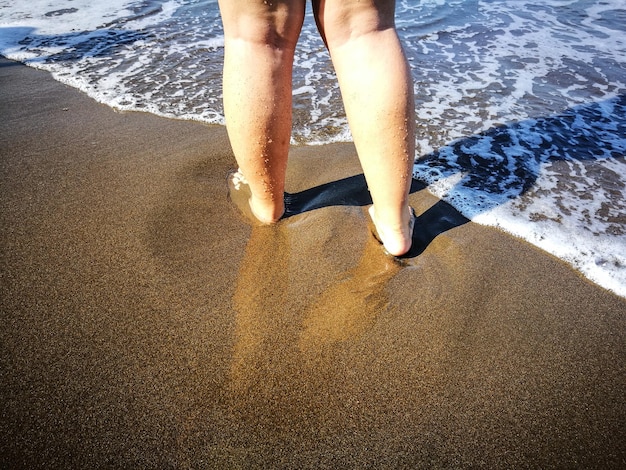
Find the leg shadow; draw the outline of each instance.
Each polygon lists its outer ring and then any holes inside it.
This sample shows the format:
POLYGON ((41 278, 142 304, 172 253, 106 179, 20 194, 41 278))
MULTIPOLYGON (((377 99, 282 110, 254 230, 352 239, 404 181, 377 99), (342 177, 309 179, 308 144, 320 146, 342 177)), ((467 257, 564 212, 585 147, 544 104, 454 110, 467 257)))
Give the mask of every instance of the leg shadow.
POLYGON ((440 200, 416 218, 415 226, 412 238, 412 246, 408 253, 401 258, 414 258, 422 254, 434 239, 441 234, 455 228, 463 225, 470 221, 448 203, 440 200))
MULTIPOLYGON (((284 218, 292 217, 303 213, 321 208, 333 206, 366 206, 373 203, 363 174, 359 174, 327 183, 296 193, 285 193, 285 200, 286 210, 284 218)), ((469 220, 449 204, 443 201, 439 201, 425 212, 417 217, 413 237, 412 249, 401 259, 413 258, 420 255, 438 235, 469 222, 469 220)), ((427 187, 425 183, 413 179, 410 190, 411 195, 423 190, 427 187)))
POLYGON ((325 207, 338 206, 363 206, 372 204, 372 200, 368 190, 365 178, 363 174, 360 174, 327 183, 296 193, 285 193, 285 206, 286 208, 284 218, 290 217, 310 211, 325 207))

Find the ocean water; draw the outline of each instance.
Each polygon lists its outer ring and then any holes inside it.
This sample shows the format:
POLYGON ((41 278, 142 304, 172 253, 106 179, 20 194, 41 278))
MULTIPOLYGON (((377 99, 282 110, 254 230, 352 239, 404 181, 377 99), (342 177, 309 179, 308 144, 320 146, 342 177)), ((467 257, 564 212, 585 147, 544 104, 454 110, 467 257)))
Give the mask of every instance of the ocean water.
MULTIPOLYGON (((396 23, 410 62, 415 85, 418 136, 414 177, 427 183, 430 190, 477 223, 494 226, 522 238, 571 264, 590 280, 626 298, 626 0, 545 0, 539 3, 522 0, 398 0, 396 23)), ((221 73, 223 54, 223 33, 216 0, 28 0, 0 0, 0 54, 50 72, 56 79, 84 91, 96 100, 121 110, 140 110, 170 117, 222 124, 221 73)), ((294 142, 309 145, 351 140, 330 58, 317 33, 309 8, 297 52, 294 70, 294 142)))

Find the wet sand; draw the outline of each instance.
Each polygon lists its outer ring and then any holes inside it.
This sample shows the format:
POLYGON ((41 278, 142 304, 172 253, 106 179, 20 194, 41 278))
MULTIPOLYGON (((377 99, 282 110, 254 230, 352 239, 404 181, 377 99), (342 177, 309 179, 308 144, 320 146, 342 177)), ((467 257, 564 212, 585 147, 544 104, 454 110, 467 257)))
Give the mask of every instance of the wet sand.
POLYGON ((0 344, 0 468, 31 468, 620 468, 626 463, 626 341, 626 301, 594 285, 560 261, 500 231, 475 225, 415 184, 410 198, 418 216, 415 249, 402 264, 388 259, 367 231, 367 193, 352 144, 292 148, 288 179, 292 215, 274 227, 248 227, 228 201, 226 175, 235 165, 224 128, 171 120, 140 113, 118 113, 57 82, 48 75, 2 59, 0 66, 1 211, 0 344))

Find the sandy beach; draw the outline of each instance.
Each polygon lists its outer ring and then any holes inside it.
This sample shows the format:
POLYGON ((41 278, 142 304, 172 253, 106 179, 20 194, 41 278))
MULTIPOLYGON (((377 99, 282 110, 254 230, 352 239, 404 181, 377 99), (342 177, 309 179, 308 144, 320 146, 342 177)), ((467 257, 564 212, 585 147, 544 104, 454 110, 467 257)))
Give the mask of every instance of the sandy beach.
POLYGON ((4 59, 0 61, 1 220, 0 329, 0 468, 622 468, 626 463, 626 300, 596 286, 557 259, 503 232, 474 224, 416 183, 410 197, 419 219, 412 256, 399 263, 386 257, 367 229, 365 183, 351 143, 292 148, 287 185, 293 215, 273 227, 249 227, 228 201, 226 175, 236 167, 225 128, 137 113, 119 113, 52 79, 50 75, 4 59))

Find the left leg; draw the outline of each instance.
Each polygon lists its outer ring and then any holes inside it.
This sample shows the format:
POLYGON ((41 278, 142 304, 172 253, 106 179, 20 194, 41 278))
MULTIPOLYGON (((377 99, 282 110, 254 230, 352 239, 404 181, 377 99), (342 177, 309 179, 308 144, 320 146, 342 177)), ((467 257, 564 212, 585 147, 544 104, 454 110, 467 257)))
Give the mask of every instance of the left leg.
POLYGON ((292 84, 292 69, 294 52, 304 18, 305 0, 220 0, 219 4, 225 31, 225 51, 223 88, 226 125, 237 163, 249 185, 251 194, 249 204, 255 217, 263 223, 272 223, 280 219, 284 211, 284 184, 291 132, 292 84))

